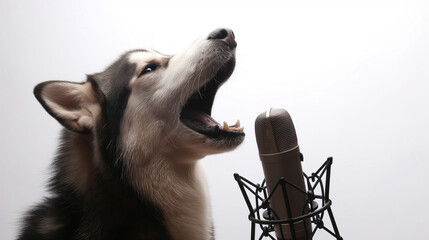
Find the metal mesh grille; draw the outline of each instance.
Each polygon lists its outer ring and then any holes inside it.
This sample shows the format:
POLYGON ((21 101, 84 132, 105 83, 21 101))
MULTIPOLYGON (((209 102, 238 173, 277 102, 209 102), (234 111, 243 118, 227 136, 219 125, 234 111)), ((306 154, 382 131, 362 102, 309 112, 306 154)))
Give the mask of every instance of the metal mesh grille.
POLYGON ((271 109, 266 112, 260 114, 257 118, 255 122, 255 131, 257 143, 259 150, 259 154, 264 154, 277 153, 289 150, 294 148, 298 145, 296 133, 292 120, 289 114, 286 110, 282 109, 271 109))

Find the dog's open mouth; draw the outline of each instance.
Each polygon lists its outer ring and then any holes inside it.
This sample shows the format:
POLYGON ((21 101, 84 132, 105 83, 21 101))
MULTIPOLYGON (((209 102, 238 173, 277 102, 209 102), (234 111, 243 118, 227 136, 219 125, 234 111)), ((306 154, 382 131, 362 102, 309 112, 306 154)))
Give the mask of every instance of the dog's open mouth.
POLYGON ((189 98, 181 112, 180 119, 187 127, 199 133, 215 139, 229 137, 229 138, 233 137, 244 136, 243 127, 240 126, 240 121, 238 121, 233 125, 229 125, 225 122, 221 124, 211 117, 211 113, 212 107, 216 93, 221 84, 225 82, 231 75, 235 66, 235 59, 232 59, 219 69, 213 78, 204 85, 189 98))

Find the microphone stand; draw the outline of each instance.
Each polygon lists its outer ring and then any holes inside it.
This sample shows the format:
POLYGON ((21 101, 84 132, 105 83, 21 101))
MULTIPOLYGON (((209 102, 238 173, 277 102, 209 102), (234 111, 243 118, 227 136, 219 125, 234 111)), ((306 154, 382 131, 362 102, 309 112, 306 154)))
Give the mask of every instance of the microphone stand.
MULTIPOLYGON (((331 166, 334 159, 330 156, 320 168, 309 176, 303 172, 306 181, 307 191, 301 189, 283 178, 280 178, 270 194, 267 190, 264 179, 261 184, 255 184, 235 172, 234 177, 238 184, 248 208, 249 212, 248 218, 251 222, 251 240, 255 240, 255 229, 257 224, 262 232, 258 239, 260 240, 266 238, 276 240, 274 232, 274 227, 276 224, 281 232, 282 238, 286 240, 284 236, 281 225, 288 224, 290 228, 292 238, 287 240, 303 240, 297 239, 294 229, 294 223, 310 219, 313 226, 313 230, 305 228, 306 240, 312 240, 314 235, 320 229, 325 231, 338 240, 343 240, 338 230, 331 207, 332 203, 329 197, 331 170, 331 166), (306 195, 308 200, 303 205, 302 211, 303 215, 296 217, 291 217, 290 205, 286 189, 291 187, 297 189, 301 193, 306 195), (270 206, 269 201, 275 191, 281 191, 284 198, 284 203, 289 214, 287 219, 279 219, 277 214, 270 206), (328 213, 331 224, 332 230, 327 227, 323 220, 326 211, 328 213), (254 199, 254 205, 252 205, 251 199, 254 199)), ((301 153, 301 161, 303 158, 301 153)))

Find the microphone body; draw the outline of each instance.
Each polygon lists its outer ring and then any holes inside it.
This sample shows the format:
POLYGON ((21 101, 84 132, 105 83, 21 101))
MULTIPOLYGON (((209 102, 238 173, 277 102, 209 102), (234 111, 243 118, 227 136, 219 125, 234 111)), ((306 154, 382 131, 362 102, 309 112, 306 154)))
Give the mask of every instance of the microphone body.
MULTIPOLYGON (((291 208, 287 207, 281 186, 278 186, 273 195, 269 201, 271 207, 277 215, 271 214, 274 220, 284 220, 293 217, 298 217, 308 213, 308 209, 306 189, 301 163, 300 152, 295 129, 291 118, 288 112, 283 109, 271 109, 259 115, 255 122, 255 131, 259 154, 262 164, 268 192, 270 194, 281 177, 298 187, 301 191, 285 183, 287 198, 291 208)), ((303 240, 307 239, 307 233, 310 240, 312 232, 310 219, 306 219, 293 224, 294 235, 296 240, 303 240)), ((275 225, 275 230, 277 239, 288 240, 294 239, 291 229, 289 224, 283 224, 280 229, 280 225, 275 225)))

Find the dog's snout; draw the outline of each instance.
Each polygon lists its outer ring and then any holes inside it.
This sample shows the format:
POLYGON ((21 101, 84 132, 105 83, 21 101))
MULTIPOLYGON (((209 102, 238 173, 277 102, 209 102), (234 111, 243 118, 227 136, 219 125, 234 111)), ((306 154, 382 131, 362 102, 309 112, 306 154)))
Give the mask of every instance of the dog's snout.
POLYGON ((235 36, 232 30, 227 28, 219 28, 210 33, 208 37, 208 40, 220 40, 224 42, 233 49, 236 48, 237 44, 237 43, 235 40, 235 36))

